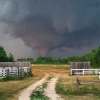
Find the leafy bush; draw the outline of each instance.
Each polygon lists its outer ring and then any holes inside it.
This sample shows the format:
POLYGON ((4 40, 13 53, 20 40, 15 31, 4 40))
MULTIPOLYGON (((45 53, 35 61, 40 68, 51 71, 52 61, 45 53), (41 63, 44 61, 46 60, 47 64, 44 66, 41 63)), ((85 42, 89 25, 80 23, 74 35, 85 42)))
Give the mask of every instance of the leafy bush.
POLYGON ((10 62, 14 61, 13 53, 12 55, 11 52, 8 56, 6 50, 2 47, 0 45, 0 62, 10 62))

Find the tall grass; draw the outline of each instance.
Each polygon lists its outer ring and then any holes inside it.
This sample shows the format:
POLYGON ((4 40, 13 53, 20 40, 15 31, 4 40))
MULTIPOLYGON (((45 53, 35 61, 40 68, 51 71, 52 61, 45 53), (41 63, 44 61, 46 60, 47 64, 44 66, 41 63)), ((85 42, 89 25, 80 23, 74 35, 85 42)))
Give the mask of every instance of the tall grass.
MULTIPOLYGON (((70 80, 73 81, 70 79, 71 80, 68 79, 67 81, 67 78, 65 79, 62 80, 62 79, 59 80, 56 86, 56 92, 61 95, 65 98, 67 98, 68 100, 69 96, 71 98, 77 97, 75 96, 79 97, 80 96, 84 97, 84 96, 88 98, 93 96, 94 99, 91 100, 99 100, 100 98, 100 83, 98 83, 92 84, 94 83, 87 84, 83 84, 79 85, 79 87, 76 86, 78 85, 74 82, 69 82, 70 80)), ((76 100, 84 100, 84 99, 77 99, 79 98, 75 99, 76 100)), ((88 99, 84 98, 86 99, 85 100, 90 100, 88 99)), ((72 100, 74 99, 69 99, 71 100, 72 100)))
POLYGON ((18 100, 18 94, 20 91, 28 86, 33 83, 40 79, 41 78, 35 77, 31 78, 33 77, 29 78, 27 78, 22 80, 18 80, 8 81, 4 81, 0 82, 0 100, 18 100))

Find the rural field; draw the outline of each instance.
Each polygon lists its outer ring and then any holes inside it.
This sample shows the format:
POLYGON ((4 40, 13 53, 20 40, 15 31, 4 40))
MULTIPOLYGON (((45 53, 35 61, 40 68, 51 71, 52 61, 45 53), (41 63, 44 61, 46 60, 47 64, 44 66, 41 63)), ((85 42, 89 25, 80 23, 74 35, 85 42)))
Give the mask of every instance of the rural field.
POLYGON ((46 65, 40 64, 34 64, 32 66, 32 70, 33 76, 32 78, 28 78, 23 80, 14 81, 10 81, 0 82, 0 100, 18 100, 18 95, 20 92, 21 91, 25 88, 36 82, 40 79, 47 74, 48 74, 50 78, 52 76, 54 77, 59 76, 59 78, 56 84, 56 85, 55 89, 57 94, 63 98, 62 100, 100 100, 100 95, 99 97, 100 89, 100 82, 98 78, 98 76, 79 76, 75 77, 77 76, 70 76, 69 67, 68 65, 57 65, 47 64, 49 65, 45 64, 46 65), (78 78, 80 82, 80 84, 77 84, 77 78, 78 77, 78 78))
POLYGON ((82 84, 78 86, 76 81, 77 79, 77 77, 75 76, 70 76, 69 67, 68 65, 33 65, 33 72, 34 74, 38 74, 42 75, 46 73, 50 74, 51 75, 55 75, 53 76, 59 75, 60 78, 59 79, 56 86, 56 92, 60 95, 61 95, 64 100, 100 100, 100 95, 99 97, 100 89, 100 82, 98 78, 98 76, 78 76, 79 81, 80 79, 80 84, 82 84))
POLYGON ((66 69, 65 71, 66 67, 65 66, 61 67, 61 66, 50 65, 52 66, 48 65, 37 65, 33 66, 33 70, 32 68, 33 73, 33 77, 31 78, 27 78, 23 80, 18 80, 14 81, 16 80, 12 81, 1 81, 0 84, 0 100, 18 100, 18 93, 25 88, 34 83, 43 77, 46 73, 50 74, 54 73, 52 74, 57 73, 66 73, 66 69))
POLYGON ((35 77, 31 78, 28 78, 23 80, 19 80, 15 81, 14 79, 14 81, 10 81, 0 82, 0 100, 18 100, 18 93, 22 90, 27 87, 41 78, 42 77, 35 77))
POLYGON ((33 65, 33 70, 32 71, 34 76, 38 76, 41 75, 39 76, 46 74, 52 74, 50 75, 54 74, 57 74, 66 75, 66 73, 69 73, 69 69, 68 71, 69 67, 68 65, 60 65, 46 64, 33 64, 32 67, 33 65))
POLYGON ((67 75, 65 76, 60 77, 60 78, 56 86, 56 92, 64 98, 64 100, 100 100, 100 94, 99 96, 100 92, 100 81, 99 81, 97 76, 78 76, 79 81, 80 79, 80 84, 78 84, 76 80, 77 80, 77 77, 73 76, 75 77, 72 77, 67 75))
POLYGON ((80 84, 82 85, 77 86, 77 81, 76 83, 77 77, 77 76, 70 76, 69 67, 68 65, 33 65, 33 73, 36 74, 34 73, 38 74, 38 73, 42 75, 42 74, 47 73, 51 75, 59 75, 60 78, 59 79, 56 86, 56 92, 60 95, 61 95, 64 100, 100 100, 100 95, 99 97, 100 89, 100 82, 98 78, 98 76, 92 76, 94 75, 90 76, 92 75, 88 76, 90 75, 86 76, 78 76, 78 79, 80 80, 80 84))

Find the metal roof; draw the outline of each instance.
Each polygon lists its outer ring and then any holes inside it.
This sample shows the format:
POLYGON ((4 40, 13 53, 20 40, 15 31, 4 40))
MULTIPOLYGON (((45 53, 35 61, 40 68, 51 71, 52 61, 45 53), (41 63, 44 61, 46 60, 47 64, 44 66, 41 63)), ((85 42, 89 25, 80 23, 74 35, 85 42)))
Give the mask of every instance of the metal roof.
POLYGON ((91 64, 88 60, 87 62, 72 62, 70 63, 70 67, 74 69, 81 69, 79 68, 83 69, 87 69, 91 68, 91 64))
POLYGON ((30 67, 31 66, 30 62, 0 62, 0 67, 30 67))

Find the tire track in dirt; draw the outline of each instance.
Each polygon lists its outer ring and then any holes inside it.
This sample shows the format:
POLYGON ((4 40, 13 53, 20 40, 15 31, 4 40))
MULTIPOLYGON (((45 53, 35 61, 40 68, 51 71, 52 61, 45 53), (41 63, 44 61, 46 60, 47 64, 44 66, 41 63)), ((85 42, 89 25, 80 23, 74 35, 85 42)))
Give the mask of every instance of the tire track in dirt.
POLYGON ((59 77, 55 77, 50 80, 48 82, 47 89, 46 87, 45 94, 48 98, 49 97, 50 100, 63 100, 56 92, 55 90, 57 81, 58 81, 59 77))
POLYGON ((46 82, 46 81, 49 76, 50 75, 45 75, 43 78, 35 83, 34 83, 27 88, 22 91, 19 95, 19 96, 18 100, 30 100, 30 97, 33 91, 39 86, 46 82))

